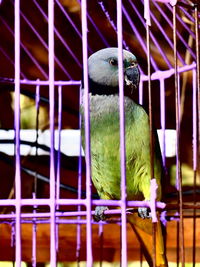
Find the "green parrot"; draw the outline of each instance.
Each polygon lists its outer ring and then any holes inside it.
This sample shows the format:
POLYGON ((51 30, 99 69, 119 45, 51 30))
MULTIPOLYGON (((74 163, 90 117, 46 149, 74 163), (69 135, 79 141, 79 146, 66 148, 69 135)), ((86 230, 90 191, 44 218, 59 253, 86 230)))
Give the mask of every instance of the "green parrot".
MULTIPOLYGON (((120 199, 121 192, 120 157, 120 144, 119 101, 118 70, 118 48, 113 47, 100 50, 90 56, 88 60, 90 111, 91 158, 92 180, 101 199, 109 199, 116 200, 120 199)), ((139 80, 139 71, 136 57, 129 51, 123 50, 124 82, 124 88, 125 96, 124 100, 125 116, 126 167, 127 200, 150 200, 150 181, 151 177, 150 154, 150 139, 149 118, 142 106, 137 104, 126 95, 126 93, 138 88, 139 80)), ((127 215, 127 220, 131 225, 142 246, 146 259, 150 266, 153 266, 152 249, 153 245, 152 236, 152 221, 148 213, 147 208, 139 208, 137 213, 127 215)), ((156 267, 168 266, 165 254, 161 224, 159 220, 156 229, 156 267)), ((158 185, 157 196, 157 201, 161 200, 161 181, 162 171, 161 158, 158 141, 155 136, 154 140, 155 146, 154 171, 156 180, 158 185)), ((103 209, 97 207, 96 212, 96 221, 103 218, 103 209)), ((84 120, 82 126, 82 140, 84 148, 84 120)), ((84 114, 83 103, 81 109, 84 114)))

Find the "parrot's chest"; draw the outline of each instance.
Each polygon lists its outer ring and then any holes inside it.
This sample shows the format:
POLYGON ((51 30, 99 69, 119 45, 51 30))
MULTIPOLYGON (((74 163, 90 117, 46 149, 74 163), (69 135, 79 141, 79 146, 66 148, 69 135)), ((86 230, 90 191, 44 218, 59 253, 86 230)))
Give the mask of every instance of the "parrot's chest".
MULTIPOLYGON (((101 198, 116 199, 120 199, 121 192, 120 157, 120 134, 119 111, 119 96, 96 96, 91 98, 90 116, 91 126, 91 147, 92 169, 92 179, 97 190, 101 198)), ((134 102, 128 98, 125 98, 126 136, 126 156, 127 196, 128 199, 138 199, 143 198, 138 186, 137 175, 138 170, 136 165, 140 166, 135 161, 140 159, 140 144, 137 142, 141 134, 138 133, 137 112, 136 107, 134 102)))

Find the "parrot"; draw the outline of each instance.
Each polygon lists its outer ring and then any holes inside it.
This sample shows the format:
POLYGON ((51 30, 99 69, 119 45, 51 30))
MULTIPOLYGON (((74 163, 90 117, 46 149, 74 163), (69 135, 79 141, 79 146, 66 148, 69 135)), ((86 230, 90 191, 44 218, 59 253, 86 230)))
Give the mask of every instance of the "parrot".
MULTIPOLYGON (((91 55, 88 59, 88 73, 90 112, 90 135, 91 157, 91 177, 100 199, 119 200, 121 197, 120 150, 120 133, 119 110, 119 93, 118 70, 118 47, 110 47, 99 50, 91 55)), ((127 200, 150 200, 150 183, 151 177, 150 154, 150 138, 149 117, 145 109, 130 98, 130 93, 138 89, 140 77, 140 74, 137 60, 134 54, 127 50, 123 50, 124 95, 125 128, 126 176, 126 190, 127 200)), ((153 266, 153 256, 152 251, 153 245, 152 220, 148 208, 140 207, 136 213, 127 214, 127 219, 140 242, 143 249, 144 255, 150 267, 153 266)), ((156 267, 164 267, 168 266, 165 250, 163 234, 160 220, 159 219, 156 228, 156 267)), ((158 187, 156 200, 160 201, 162 196, 161 193, 162 163, 158 140, 155 133, 153 137, 154 142, 154 174, 158 187)), ((82 130, 81 128, 83 150, 85 145, 84 136, 84 86, 82 86, 82 103, 81 107, 82 119, 82 130)), ((106 219, 103 213, 106 207, 96 207, 95 213, 97 221, 106 219)))

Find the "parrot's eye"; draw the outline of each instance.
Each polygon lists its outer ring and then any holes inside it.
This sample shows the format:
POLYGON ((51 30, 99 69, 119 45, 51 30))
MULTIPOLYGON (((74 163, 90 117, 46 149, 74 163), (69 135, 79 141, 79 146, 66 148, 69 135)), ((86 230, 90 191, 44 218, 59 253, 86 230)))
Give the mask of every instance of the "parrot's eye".
POLYGON ((132 61, 130 65, 132 67, 136 67, 137 65, 137 63, 133 61, 132 61))
POLYGON ((112 58, 109 60, 109 64, 114 65, 112 66, 117 66, 118 65, 118 61, 114 58, 112 58))

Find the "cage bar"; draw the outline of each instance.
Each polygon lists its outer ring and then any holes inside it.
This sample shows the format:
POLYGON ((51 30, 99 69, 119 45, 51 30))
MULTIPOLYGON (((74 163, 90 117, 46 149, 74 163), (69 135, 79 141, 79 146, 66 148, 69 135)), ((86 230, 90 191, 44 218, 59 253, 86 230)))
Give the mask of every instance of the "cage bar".
POLYGON ((21 183, 20 160, 20 14, 20 1, 16 0, 15 5, 15 115, 15 127, 14 125, 15 131, 15 207, 16 211, 15 232, 15 237, 16 241, 15 248, 15 253, 16 267, 20 267, 21 265, 21 215, 21 183))
MULTIPOLYGON (((175 1, 143 1, 133 2, 129 0, 103 1, 99 2, 83 0, 73 2, 77 9, 70 9, 73 1, 48 0, 48 4, 39 0, 30 1, 28 9, 26 0, 1 1, 0 32, 1 39, 0 54, 1 65, 0 76, 0 108, 4 101, 3 93, 14 94, 13 125, 14 130, 0 129, 0 164, 3 179, 5 166, 7 166, 8 179, 4 179, 5 190, 8 182, 14 182, 14 187, 9 188, 9 198, 5 197, 5 192, 0 191, 0 222, 1 230, 8 226, 7 231, 1 231, 1 237, 9 236, 9 254, 13 249, 14 253, 9 259, 17 266, 21 266, 24 259, 35 267, 41 258, 38 252, 41 248, 40 239, 40 227, 44 226, 50 258, 46 255, 45 262, 50 261, 50 266, 57 266, 64 258, 80 266, 84 260, 86 265, 92 267, 98 261, 98 266, 104 266, 104 260, 121 262, 121 266, 128 266, 129 261, 138 258, 142 267, 143 255, 139 255, 140 248, 132 246, 129 227, 125 216, 137 213, 138 207, 147 207, 153 211, 154 247, 154 266, 156 266, 155 231, 156 211, 162 212, 160 220, 167 226, 167 253, 171 261, 183 266, 189 261, 195 266, 199 260, 199 178, 199 85, 199 2, 180 0, 174 7, 175 1), (119 92, 121 167, 121 199, 99 200, 91 182, 90 119, 90 95, 88 75, 88 56, 99 49, 111 46, 119 46, 119 92), (126 173, 124 101, 123 84, 123 47, 137 55, 141 76, 138 93, 132 97, 149 111, 151 138, 151 167, 153 166, 152 127, 155 118, 156 128, 160 128, 162 139, 160 143, 164 168, 170 179, 174 174, 172 169, 176 166, 176 178, 179 192, 177 192, 172 181, 166 180, 167 193, 165 203, 155 201, 155 186, 151 193, 151 201, 136 200, 126 201, 126 173), (86 165, 83 158, 82 149, 78 147, 79 155, 69 156, 64 150, 63 131, 70 128, 81 130, 81 115, 79 118, 79 87, 84 87, 85 119, 86 149, 85 153, 86 165), (24 139, 23 119, 24 105, 21 99, 21 94, 30 97, 33 101, 35 131, 33 140, 24 139), (40 136, 43 131, 39 120, 44 113, 49 115, 49 121, 46 125, 50 135, 49 146, 40 142, 40 136), (168 159, 168 128, 176 131, 176 153, 168 159), (101 205, 110 207, 104 213, 108 219, 99 223, 95 222, 92 217, 95 213, 94 208, 101 205), (24 241, 24 229, 30 229, 30 253, 24 256, 26 245, 24 241), (112 231, 117 224, 120 229, 120 238, 112 245, 112 231), (173 249, 169 247, 171 230, 177 230, 177 241, 173 249), (14 153, 8 155, 1 149, 2 145, 15 147, 14 153), (184 144, 187 148, 182 147, 184 133, 183 128, 188 119, 187 140, 184 144), (73 245, 69 251, 64 251, 62 240, 73 245), (185 164, 189 169, 189 179, 190 185, 186 184, 185 164), (23 153, 23 146, 28 146, 31 152, 28 156, 23 153), (182 88, 185 72, 187 75, 185 92, 182 88), (191 239, 188 239, 188 222, 191 223, 191 239), (81 74, 82 64, 84 85, 81 86, 81 74), (144 7, 146 11, 147 26, 143 17, 144 7), (185 99, 183 107, 180 100, 185 93, 185 99), (190 60, 186 60, 185 53, 190 54, 190 60), (43 159, 50 160, 47 167, 43 159), (192 45, 188 42, 189 38, 194 40, 192 45), (113 246, 111 250, 107 243, 110 236, 109 244, 113 246), (33 18, 28 12, 33 9, 33 18), (45 225, 50 226, 50 230, 45 229, 45 225), (143 32, 147 28, 146 38, 143 32), (171 108, 174 102, 175 112, 171 108), (11 171, 14 171, 13 181, 11 171), (64 234, 62 229, 68 229, 64 234), (118 241, 119 247, 115 247, 118 241)), ((0 112, 0 125, 4 123, 2 117, 4 112, 0 112)), ((3 257, 5 248, 1 249, 0 261, 3 257)), ((79 140, 77 144, 81 144, 81 135, 77 135, 79 140)), ((154 167, 150 176, 154 179, 154 167)))
POLYGON ((182 204, 183 206, 182 191, 182 175, 181 171, 180 154, 180 112, 179 108, 180 104, 179 78, 177 70, 178 69, 177 58, 177 47, 176 26, 177 28, 176 21, 176 17, 177 7, 175 4, 173 7, 173 30, 174 50, 174 67, 175 71, 174 75, 175 81, 175 93, 176 113, 176 130, 177 134, 176 143, 176 151, 177 157, 176 155, 177 170, 177 174, 176 172, 177 178, 177 185, 179 193, 179 203, 180 207, 179 211, 180 215, 180 223, 179 234, 177 238, 178 243, 180 239, 180 256, 182 264, 182 267, 186 266, 185 265, 185 261, 184 240, 184 230, 183 213, 183 209, 182 204))
POLYGON ((123 33, 122 18, 122 2, 121 0, 117 0, 117 6, 116 4, 117 12, 117 27, 118 55, 118 59, 119 81, 119 106, 120 128, 120 161, 121 183, 121 207, 122 211, 121 216, 121 262, 122 267, 127 265, 127 242, 126 219, 126 157, 125 130, 125 123, 124 100, 124 86, 123 63, 123 38, 122 31, 123 33))
POLYGON ((88 70, 88 66, 87 61, 88 57, 87 40, 87 28, 88 30, 87 21, 87 2, 88 1, 84 0, 81 2, 82 26, 82 38, 83 60, 83 66, 84 70, 83 74, 84 80, 84 97, 83 102, 84 100, 85 124, 85 144, 86 150, 85 148, 86 164, 86 207, 87 213, 86 217, 87 223, 87 267, 91 267, 93 263, 92 246, 92 237, 91 216, 91 157, 90 150, 91 152, 90 143, 90 112, 89 91, 88 70))
POLYGON ((153 263, 153 267, 156 267, 156 227, 157 227, 156 223, 157 221, 155 209, 156 193, 156 189, 154 184, 156 184, 156 181, 154 173, 154 157, 153 136, 153 124, 152 119, 153 121, 152 114, 152 97, 151 70, 151 65, 150 60, 151 56, 150 45, 150 28, 151 24, 150 13, 150 5, 149 0, 144 1, 144 16, 146 20, 146 33, 147 53, 147 69, 148 83, 148 87, 149 117, 149 124, 150 144, 149 142, 150 150, 150 170, 151 178, 150 176, 151 181, 150 190, 151 190, 150 195, 151 200, 150 198, 151 208, 150 206, 152 217, 152 233, 153 239, 152 237, 153 242, 152 246, 153 263), (155 198, 154 196, 155 193, 155 198))
POLYGON ((55 201, 56 197, 55 178, 55 163, 54 144, 55 146, 54 123, 55 109, 54 102, 55 96, 54 89, 55 91, 54 82, 54 2, 53 0, 49 0, 48 3, 48 34, 49 56, 49 99, 50 103, 49 107, 50 127, 51 138, 50 157, 50 238, 50 247, 51 251, 50 258, 50 263, 52 267, 56 266, 56 233, 55 212, 55 201))

